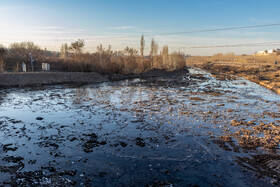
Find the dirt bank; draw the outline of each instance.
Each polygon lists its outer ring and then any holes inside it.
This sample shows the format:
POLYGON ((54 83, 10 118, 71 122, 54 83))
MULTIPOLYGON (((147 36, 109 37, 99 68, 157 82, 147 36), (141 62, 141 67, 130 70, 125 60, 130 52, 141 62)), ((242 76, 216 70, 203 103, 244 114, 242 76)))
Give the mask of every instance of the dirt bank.
POLYGON ((29 72, 27 73, 0 73, 0 87, 11 87, 32 86, 40 85, 53 84, 75 83, 97 83, 107 81, 107 79, 101 75, 97 73, 92 73, 70 72, 29 72))
POLYGON ((187 68, 182 69, 173 71, 168 71, 156 69, 153 69, 144 73, 139 74, 121 75, 122 74, 106 75, 104 76, 100 74, 92 72, 93 73, 73 72, 36 72, 14 73, 0 73, 0 87, 17 87, 28 86, 47 85, 56 84, 79 83, 97 83, 109 81, 116 81, 128 79, 133 79, 138 78, 145 79, 154 77, 171 78, 179 77, 184 75, 189 72, 187 68))
POLYGON ((261 63, 259 64, 226 63, 216 62, 215 63, 211 62, 208 62, 204 63, 192 63, 191 65, 208 71, 218 78, 221 79, 227 79, 229 78, 228 74, 239 76, 249 80, 276 92, 276 93, 280 94, 280 66, 278 65, 261 63))
POLYGON ((186 67, 181 69, 172 71, 168 71, 157 69, 153 69, 143 73, 138 74, 134 74, 124 75, 116 74, 110 75, 108 76, 109 80, 114 81, 116 81, 128 79, 134 79, 138 78, 145 79, 156 77, 165 78, 175 78, 183 76, 187 73, 189 73, 188 67, 187 69, 186 67))

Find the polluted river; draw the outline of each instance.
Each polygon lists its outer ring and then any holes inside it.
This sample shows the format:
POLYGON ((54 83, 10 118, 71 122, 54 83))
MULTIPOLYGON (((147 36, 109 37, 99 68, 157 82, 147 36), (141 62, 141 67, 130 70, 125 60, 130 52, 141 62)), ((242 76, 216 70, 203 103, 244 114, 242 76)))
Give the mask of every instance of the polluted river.
POLYGON ((64 85, 18 88, 0 89, 0 185, 7 186, 111 186, 274 186, 280 184, 280 159, 279 154, 280 132, 280 96, 275 93, 245 79, 227 75, 223 77, 214 77, 210 74, 199 69, 190 68, 190 73, 180 77, 166 78, 137 79, 82 85, 64 85))

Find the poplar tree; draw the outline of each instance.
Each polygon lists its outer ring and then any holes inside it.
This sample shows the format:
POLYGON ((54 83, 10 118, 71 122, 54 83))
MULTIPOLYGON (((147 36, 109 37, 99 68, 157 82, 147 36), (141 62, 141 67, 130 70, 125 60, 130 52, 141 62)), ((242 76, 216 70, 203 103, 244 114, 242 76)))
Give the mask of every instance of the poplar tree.
POLYGON ((152 58, 154 54, 154 50, 155 42, 153 38, 152 37, 151 44, 150 57, 152 58))
POLYGON ((164 68, 168 69, 168 56, 169 50, 167 45, 164 45, 163 48, 162 52, 163 66, 164 68))
POLYGON ((154 59, 153 59, 156 54, 157 56, 158 52, 158 45, 152 37, 151 44, 151 51, 150 51, 151 65, 152 69, 154 66, 154 59))
POLYGON ((144 51, 145 43, 144 36, 142 33, 140 44, 141 45, 140 49, 140 53, 143 58, 144 55, 144 51))
POLYGON ((68 49, 69 50, 67 43, 64 44, 63 43, 60 49, 60 57, 63 58, 67 59, 69 55, 68 49))

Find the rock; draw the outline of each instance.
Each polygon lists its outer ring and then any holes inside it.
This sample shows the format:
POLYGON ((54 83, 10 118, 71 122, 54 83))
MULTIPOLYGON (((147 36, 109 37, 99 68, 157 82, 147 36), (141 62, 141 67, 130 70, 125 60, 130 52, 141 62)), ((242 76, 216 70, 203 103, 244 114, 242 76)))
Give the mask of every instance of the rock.
POLYGON ((10 156, 6 156, 8 157, 4 157, 2 160, 10 163, 10 162, 14 163, 18 163, 22 161, 23 159, 24 161, 24 158, 19 156, 18 157, 10 156))
POLYGON ((38 121, 45 119, 41 117, 37 117, 36 120, 40 120, 38 121))
POLYGON ((142 138, 138 137, 135 139, 136 145, 137 145, 141 147, 145 147, 146 144, 142 138))

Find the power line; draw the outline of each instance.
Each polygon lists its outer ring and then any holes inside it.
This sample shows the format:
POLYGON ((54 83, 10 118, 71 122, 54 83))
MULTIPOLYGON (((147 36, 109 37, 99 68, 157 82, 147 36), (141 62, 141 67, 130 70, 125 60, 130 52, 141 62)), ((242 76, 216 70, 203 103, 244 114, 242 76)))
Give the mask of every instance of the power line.
POLYGON ((208 46, 198 46, 182 47, 171 47, 169 48, 180 49, 189 49, 206 48, 217 48, 234 47, 250 47, 255 46, 253 47, 258 46, 271 46, 280 45, 280 41, 277 41, 273 42, 266 42, 252 43, 238 44, 224 45, 208 46))
MULTIPOLYGON (((221 28, 202 30, 185 31, 179 32, 162 33, 144 34, 146 37, 159 36, 179 35, 180 35, 196 33, 212 32, 221 31, 235 30, 244 29, 258 28, 265 27, 280 26, 280 23, 275 23, 273 24, 256 25, 246 26, 231 27, 225 28, 221 28)), ((95 40, 114 39, 119 39, 128 38, 141 37, 142 34, 135 34, 133 35, 129 35, 113 36, 101 37, 95 36, 97 37, 93 37, 83 38, 86 40, 95 40)), ((61 41, 64 39, 58 39, 60 40, 55 40, 57 41, 61 41)), ((68 40, 67 38, 66 40, 68 40)))
MULTIPOLYGON (((189 31, 175 32, 165 33, 161 33, 143 34, 147 37, 160 36, 179 35, 189 34, 196 33, 203 33, 208 32, 225 31, 232 30, 247 29, 256 28, 267 27, 280 26, 280 23, 275 23, 273 24, 254 25, 248 26, 239 26, 235 27, 219 28, 214 29, 198 30, 189 31)), ((86 40, 99 40, 112 39, 116 39, 133 38, 138 37, 140 38, 142 34, 135 34, 131 35, 125 35, 100 37, 96 36, 90 37, 78 37, 86 40)), ((47 39, 45 40, 52 41, 73 41, 77 39, 63 38, 65 39, 47 39)))
MULTIPOLYGON (((201 49, 206 48, 204 49, 211 48, 219 48, 236 47, 249 47, 266 46, 274 46, 279 45, 279 49, 280 47, 280 41, 272 41, 268 42, 264 42, 248 43, 237 44, 221 45, 203 46, 189 46, 173 47, 169 46, 169 48, 174 49, 201 49)), ((94 50, 97 48, 92 46, 91 47, 87 46, 86 46, 85 45, 85 49, 88 50, 94 50)), ((43 47, 50 48, 59 48, 56 46, 45 46, 43 47)), ((131 48, 136 48, 139 46, 135 46, 131 48)))
MULTIPOLYGON (((265 42, 249 43, 238 44, 222 45, 205 46, 196 46, 180 47, 170 47, 168 48, 179 49, 188 49, 205 48, 215 48, 232 47, 250 47, 255 46, 253 47, 258 46, 271 46, 280 45, 280 41, 272 41, 274 42, 270 41, 272 42, 265 42)), ((84 47, 87 49, 96 49, 93 47, 84 47)), ((131 47, 134 48, 138 48, 136 47, 131 47)))
MULTIPOLYGON (((256 28, 265 27, 276 26, 280 26, 280 23, 276 23, 274 24, 257 25, 249 26, 241 26, 237 27, 221 28, 214 29, 202 30, 198 30, 182 32, 173 32, 169 33, 155 34, 156 36, 169 35, 177 35, 186 34, 195 33, 210 32, 219 31, 234 30, 243 29, 256 28)), ((152 34, 151 36, 153 36, 152 34)))

